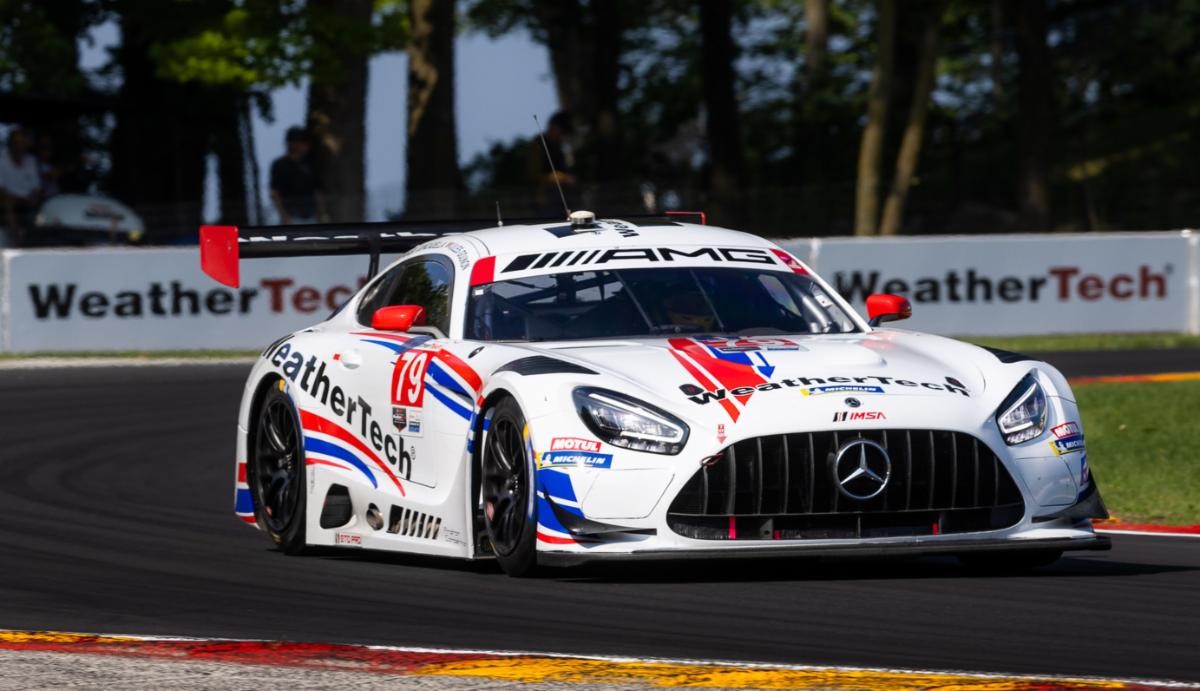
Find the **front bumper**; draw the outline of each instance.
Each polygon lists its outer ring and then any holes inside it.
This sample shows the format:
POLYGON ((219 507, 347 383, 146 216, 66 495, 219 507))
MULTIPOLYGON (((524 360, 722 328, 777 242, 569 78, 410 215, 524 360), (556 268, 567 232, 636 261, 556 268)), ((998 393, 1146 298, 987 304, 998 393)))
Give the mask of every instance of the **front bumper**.
POLYGON ((661 561, 808 557, 919 555, 957 554, 966 552, 1041 551, 1075 551, 1080 550, 1103 551, 1111 549, 1111 540, 1106 536, 1091 534, 1079 537, 1063 538, 973 539, 952 539, 940 538, 927 541, 875 543, 827 544, 806 546, 798 544, 733 547, 726 545, 719 549, 675 549, 659 550, 651 549, 627 552, 574 552, 540 551, 537 556, 539 565, 564 567, 604 561, 661 561))

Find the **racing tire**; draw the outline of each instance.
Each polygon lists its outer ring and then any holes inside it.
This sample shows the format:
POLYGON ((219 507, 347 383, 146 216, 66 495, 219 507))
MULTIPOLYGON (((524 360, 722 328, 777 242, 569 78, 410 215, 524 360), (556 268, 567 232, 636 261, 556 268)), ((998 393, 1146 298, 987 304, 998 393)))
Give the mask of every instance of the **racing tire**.
POLYGON ((506 397, 495 406, 485 437, 481 458, 481 493, 485 527, 497 560, 505 573, 515 577, 532 576, 537 567, 536 534, 537 527, 535 471, 526 443, 526 421, 516 401, 506 397))
POLYGON ((291 400, 279 387, 282 382, 278 382, 266 392, 257 410, 253 438, 249 440, 251 453, 247 469, 247 480, 253 496, 256 519, 281 551, 293 555, 302 553, 306 545, 306 502, 307 498, 305 462, 299 417, 291 400))
POLYGON ((1041 567, 1048 566, 1060 559, 1063 554, 1063 550, 1021 550, 1015 551, 985 552, 960 554, 958 557, 963 566, 972 571, 991 573, 1018 573, 1041 567))

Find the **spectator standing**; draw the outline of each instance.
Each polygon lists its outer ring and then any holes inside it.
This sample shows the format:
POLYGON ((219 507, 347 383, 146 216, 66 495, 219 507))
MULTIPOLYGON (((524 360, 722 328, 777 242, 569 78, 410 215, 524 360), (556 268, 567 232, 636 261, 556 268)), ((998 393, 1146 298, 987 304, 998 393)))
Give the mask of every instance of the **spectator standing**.
POLYGON ((21 246, 25 227, 31 220, 41 199, 41 185, 38 162, 31 152, 28 137, 20 127, 14 127, 9 131, 4 149, 0 154, 0 193, 4 214, 3 220, 8 232, 10 242, 15 246, 21 246))
POLYGON ((288 128, 285 138, 286 153, 271 164, 269 185, 272 203, 277 213, 281 224, 306 224, 317 223, 321 216, 321 200, 318 192, 319 184, 308 159, 310 144, 308 133, 301 127, 288 128))
POLYGON ((570 114, 564 111, 559 111, 550 117, 543 135, 545 142, 544 148, 540 137, 530 143, 528 168, 532 182, 536 185, 537 202, 540 214, 548 218, 565 216, 555 181, 556 176, 568 201, 572 199, 577 179, 574 173, 574 160, 568 141, 574 132, 570 114), (547 159, 547 149, 553 165, 553 171, 547 159))
POLYGON ((43 199, 47 199, 61 193, 60 181, 63 173, 56 155, 53 137, 43 133, 38 139, 37 156, 41 186, 41 194, 43 199))

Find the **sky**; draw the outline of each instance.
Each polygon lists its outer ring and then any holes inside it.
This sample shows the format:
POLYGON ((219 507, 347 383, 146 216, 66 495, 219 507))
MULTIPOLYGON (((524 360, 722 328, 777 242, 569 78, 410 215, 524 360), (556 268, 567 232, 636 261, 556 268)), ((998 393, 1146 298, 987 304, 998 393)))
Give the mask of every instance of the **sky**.
MULTIPOLYGON (((533 42, 527 33, 517 31, 495 39, 476 32, 461 33, 456 42, 456 101, 459 157, 462 164, 494 143, 537 132, 532 116, 536 113, 544 122, 557 108, 547 49, 533 42)), ((404 53, 383 53, 371 59, 368 91, 366 176, 369 220, 382 220, 386 211, 402 209, 405 174, 407 59, 404 53)), ((270 163, 283 152, 284 132, 290 126, 304 123, 307 90, 302 86, 279 89, 273 93, 274 121, 269 123, 256 114, 253 125, 255 149, 261 174, 260 187, 266 195, 270 163)), ((107 49, 119 43, 119 29, 114 21, 95 27, 90 40, 81 42, 81 67, 88 71, 104 64, 108 58, 107 49)), ((215 161, 211 161, 206 194, 205 217, 212 220, 217 215, 215 161)), ((270 202, 264 199, 264 208, 269 210, 270 202)))

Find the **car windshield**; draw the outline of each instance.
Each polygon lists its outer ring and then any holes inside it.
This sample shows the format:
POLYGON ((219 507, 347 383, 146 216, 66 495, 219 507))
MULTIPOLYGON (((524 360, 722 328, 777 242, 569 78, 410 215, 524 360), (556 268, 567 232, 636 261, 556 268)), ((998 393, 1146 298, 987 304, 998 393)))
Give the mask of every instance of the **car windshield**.
POLYGON ((854 320, 810 277, 786 272, 720 268, 655 268, 647 269, 561 273, 509 280, 472 288, 467 313, 466 338, 478 340, 531 341, 667 335, 687 333, 752 335, 848 333, 858 331, 854 320))

